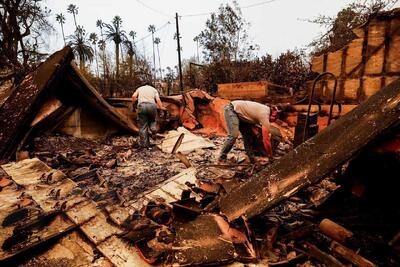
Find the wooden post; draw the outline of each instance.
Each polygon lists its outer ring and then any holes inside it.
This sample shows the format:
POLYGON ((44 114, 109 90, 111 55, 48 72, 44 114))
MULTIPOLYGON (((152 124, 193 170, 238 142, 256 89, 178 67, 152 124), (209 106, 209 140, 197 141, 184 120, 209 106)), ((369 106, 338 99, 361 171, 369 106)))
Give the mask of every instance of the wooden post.
POLYGON ((178 14, 177 12, 176 15, 176 35, 177 41, 178 59, 179 74, 180 82, 180 88, 182 95, 183 93, 183 81, 182 72, 181 55, 180 37, 179 29, 178 14))
POLYGON ((323 219, 325 220, 322 220, 319 226, 320 231, 324 234, 336 241, 341 242, 339 243, 345 244, 348 239, 353 236, 353 233, 345 228, 328 219, 323 219))
POLYGON ((333 252, 339 255, 352 263, 356 266, 363 267, 376 267, 376 265, 358 254, 352 250, 342 245, 335 241, 333 241, 330 248, 333 252))
POLYGON ((328 254, 322 251, 315 246, 307 242, 304 246, 306 250, 307 254, 316 259, 327 266, 342 267, 346 266, 341 263, 341 262, 331 255, 328 254))

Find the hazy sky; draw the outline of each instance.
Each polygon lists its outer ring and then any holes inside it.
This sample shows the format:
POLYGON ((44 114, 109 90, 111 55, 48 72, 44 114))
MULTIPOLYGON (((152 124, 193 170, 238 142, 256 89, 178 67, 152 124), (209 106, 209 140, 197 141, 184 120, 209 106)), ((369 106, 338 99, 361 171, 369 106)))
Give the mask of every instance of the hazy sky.
MULTIPOLYGON (((182 54, 183 59, 196 55, 196 44, 192 39, 201 32, 209 15, 191 16, 187 15, 206 13, 216 11, 220 5, 232 1, 214 0, 45 0, 46 5, 52 10, 52 18, 57 35, 51 39, 49 50, 54 51, 60 49, 63 45, 60 26, 55 20, 55 14, 63 12, 67 20, 64 26, 66 35, 72 34, 75 28, 72 15, 66 11, 67 6, 72 3, 78 6, 77 24, 83 25, 88 33, 93 32, 99 33, 99 29, 95 26, 97 18, 109 23, 115 15, 119 15, 123 21, 123 28, 128 32, 132 30, 137 31, 137 41, 148 34, 147 27, 153 23, 157 28, 166 25, 154 35, 161 39, 160 50, 162 68, 177 65, 176 41, 172 39, 175 32, 175 20, 174 16, 176 11, 183 18, 179 19, 181 36, 182 54)), ((320 14, 329 15, 334 15, 343 7, 353 1, 346 0, 272 0, 268 3, 251 7, 249 6, 268 1, 262 0, 237 0, 241 7, 244 18, 251 24, 249 32, 250 37, 260 48, 259 55, 269 53, 276 56, 288 49, 303 48, 315 38, 322 29, 317 25, 303 21, 303 19, 314 18, 320 14)), ((137 44, 139 51, 151 60, 152 54, 151 38, 146 38, 137 44)))

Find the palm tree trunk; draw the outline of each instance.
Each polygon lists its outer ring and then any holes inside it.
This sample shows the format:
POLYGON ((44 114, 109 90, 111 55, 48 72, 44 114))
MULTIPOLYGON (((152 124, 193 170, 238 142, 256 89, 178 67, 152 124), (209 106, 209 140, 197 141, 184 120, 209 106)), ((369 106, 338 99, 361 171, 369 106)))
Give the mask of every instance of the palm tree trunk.
POLYGON ((162 79, 163 78, 162 75, 162 70, 160 58, 159 45, 158 43, 157 46, 158 58, 159 64, 160 78, 162 79))
POLYGON ((116 78, 119 78, 119 43, 116 43, 115 54, 116 52, 116 78))
POLYGON ((95 52, 95 59, 96 63, 97 77, 99 77, 99 71, 98 60, 97 56, 98 57, 97 51, 96 44, 94 46, 95 50, 94 48, 95 52))
POLYGON ((133 69, 133 55, 131 54, 129 54, 129 77, 132 77, 133 69))
POLYGON ((154 79, 156 79, 156 70, 155 55, 155 51, 154 36, 154 32, 152 32, 152 36, 153 50, 153 59, 154 75, 154 79))
POLYGON ((65 37, 63 25, 64 24, 60 23, 62 31, 63 38, 64 42, 64 46, 66 46, 66 42, 65 37))
POLYGON ((77 30, 77 25, 76 21, 75 12, 73 12, 74 23, 75 23, 76 28, 77 30))

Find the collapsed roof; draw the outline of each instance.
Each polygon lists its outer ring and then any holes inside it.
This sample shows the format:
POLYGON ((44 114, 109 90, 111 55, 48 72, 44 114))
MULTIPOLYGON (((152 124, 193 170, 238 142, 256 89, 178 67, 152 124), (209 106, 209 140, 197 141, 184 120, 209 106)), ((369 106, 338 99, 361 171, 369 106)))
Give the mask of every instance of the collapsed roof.
POLYGON ((65 48, 53 54, 32 73, 28 75, 19 86, 10 90, 8 95, 2 95, 4 102, 0 107, 0 123, 2 126, 0 130, 0 159, 12 158, 15 153, 33 133, 43 130, 44 125, 46 129, 57 127, 64 121, 79 107, 91 110, 101 118, 118 129, 133 133, 137 132, 137 127, 112 108, 101 96, 96 90, 83 76, 78 69, 73 60, 73 54, 71 48, 65 46, 65 48))

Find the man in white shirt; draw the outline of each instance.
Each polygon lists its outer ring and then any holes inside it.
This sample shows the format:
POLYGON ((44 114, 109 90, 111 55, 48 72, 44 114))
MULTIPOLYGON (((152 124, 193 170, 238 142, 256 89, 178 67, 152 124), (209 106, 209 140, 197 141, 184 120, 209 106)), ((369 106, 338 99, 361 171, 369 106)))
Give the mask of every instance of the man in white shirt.
POLYGON ((224 110, 224 116, 228 131, 228 136, 221 150, 218 161, 224 161, 227 159, 227 155, 232 148, 240 132, 242 133, 245 149, 251 162, 253 160, 253 156, 251 144, 251 126, 257 124, 262 127, 262 135, 263 145, 270 158, 272 155, 272 150, 270 138, 270 118, 274 120, 276 115, 274 112, 272 118, 271 116, 271 109, 267 106, 253 101, 236 100, 227 105, 224 110))
POLYGON ((148 130, 155 134, 157 130, 156 119, 157 112, 157 108, 164 109, 161 102, 158 91, 150 84, 146 83, 145 85, 138 88, 132 96, 132 101, 134 105, 137 100, 138 102, 138 114, 137 114, 139 129, 139 145, 143 148, 148 148, 150 145, 148 130))

